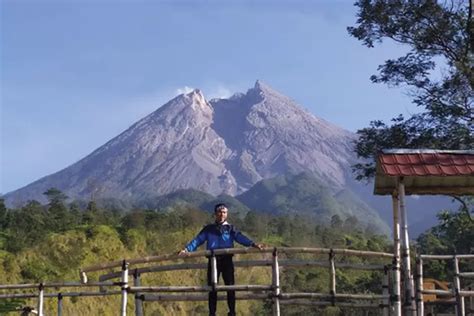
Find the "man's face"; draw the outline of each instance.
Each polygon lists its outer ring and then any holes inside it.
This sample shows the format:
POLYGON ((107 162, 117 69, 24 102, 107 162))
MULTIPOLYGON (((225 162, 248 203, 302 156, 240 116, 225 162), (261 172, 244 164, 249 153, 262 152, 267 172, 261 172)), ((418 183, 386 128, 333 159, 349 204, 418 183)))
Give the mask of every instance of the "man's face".
POLYGON ((222 222, 226 221, 228 212, 227 208, 223 208, 215 212, 215 218, 217 223, 224 223, 222 222))

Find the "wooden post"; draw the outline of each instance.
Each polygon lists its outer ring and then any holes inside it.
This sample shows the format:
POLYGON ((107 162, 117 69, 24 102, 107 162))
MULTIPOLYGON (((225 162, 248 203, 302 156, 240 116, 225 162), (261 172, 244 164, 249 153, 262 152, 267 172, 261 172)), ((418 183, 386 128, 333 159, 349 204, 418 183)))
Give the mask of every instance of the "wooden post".
POLYGON ((57 314, 58 316, 62 316, 63 312, 62 314, 63 307, 62 306, 63 297, 62 293, 58 293, 57 300, 58 298, 57 310, 57 314))
POLYGON ((333 249, 331 249, 329 255, 330 278, 329 282, 330 286, 330 294, 332 297, 331 299, 333 307, 335 305, 336 285, 336 275, 334 257, 335 257, 333 249))
MULTIPOLYGON (((138 316, 143 316, 143 305, 142 294, 140 293, 135 293, 135 315, 138 316)), ((134 286, 141 286, 140 275, 137 270, 136 268, 133 275, 134 279, 134 286)))
POLYGON ((37 307, 38 311, 38 316, 44 316, 43 310, 44 300, 44 288, 43 283, 40 283, 38 288, 39 292, 38 297, 38 303, 37 307))
POLYGON ((455 271, 454 280, 454 287, 456 299, 456 315, 459 316, 465 316, 465 314, 464 297, 460 295, 461 287, 459 272, 459 260, 457 256, 454 256, 454 267, 455 271))
POLYGON ((417 257, 417 291, 416 295, 417 307, 417 312, 418 316, 424 316, 424 310, 423 293, 422 295, 423 287, 423 260, 419 254, 417 257))
POLYGON ((128 278, 128 264, 125 259, 124 261, 123 259, 122 266, 122 285, 121 292, 122 296, 121 303, 121 316, 126 316, 127 308, 127 298, 128 278))
POLYGON ((275 247, 273 251, 272 272, 272 276, 273 298, 273 316, 280 316, 280 302, 279 298, 280 292, 279 271, 279 267, 278 258, 277 248, 275 247))
MULTIPOLYGON (((382 294, 388 296, 389 294, 389 283, 388 266, 385 266, 384 269, 384 273, 382 283, 382 294)), ((382 301, 383 310, 382 311, 382 315, 385 316, 389 316, 389 302, 390 302, 388 298, 384 298, 382 301)))
POLYGON ((400 292, 401 294, 400 277, 400 234, 399 211, 399 203, 397 190, 392 193, 393 219, 393 229, 394 251, 393 262, 392 266, 393 274, 393 297, 392 295, 393 315, 396 316, 402 316, 401 307, 401 299, 400 292))
POLYGON ((217 280, 217 267, 216 256, 213 250, 211 250, 211 281, 212 291, 214 291, 216 290, 217 280))
POLYGON ((408 230, 407 213, 405 205, 405 187, 403 181, 403 177, 400 177, 399 180, 398 190, 399 194, 399 205, 401 217, 402 231, 403 258, 404 266, 404 273, 405 295, 405 302, 404 307, 406 315, 415 315, 416 310, 414 305, 414 301, 413 297, 414 291, 413 279, 411 271, 410 253, 409 238, 408 230))

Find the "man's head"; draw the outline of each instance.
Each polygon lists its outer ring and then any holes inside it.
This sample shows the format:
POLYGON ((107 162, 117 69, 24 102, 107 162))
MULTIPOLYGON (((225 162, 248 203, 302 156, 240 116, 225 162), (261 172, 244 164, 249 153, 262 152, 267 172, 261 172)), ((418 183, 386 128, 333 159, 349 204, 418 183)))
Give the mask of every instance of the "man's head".
POLYGON ((228 215, 228 211, 227 206, 223 203, 218 203, 220 204, 216 204, 214 210, 215 215, 215 219, 217 223, 222 223, 226 221, 228 215))

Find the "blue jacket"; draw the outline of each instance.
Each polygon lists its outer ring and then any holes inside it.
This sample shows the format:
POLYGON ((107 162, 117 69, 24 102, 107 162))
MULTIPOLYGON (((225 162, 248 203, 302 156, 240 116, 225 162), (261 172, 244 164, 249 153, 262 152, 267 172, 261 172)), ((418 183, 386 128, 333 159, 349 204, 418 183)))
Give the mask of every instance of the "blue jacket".
POLYGON ((215 224, 210 224, 204 227, 193 240, 186 245, 186 250, 190 252, 194 251, 201 245, 205 242, 207 242, 207 250, 221 249, 226 248, 233 248, 234 240, 240 244, 247 247, 251 246, 255 243, 251 240, 240 232, 241 231, 236 230, 234 226, 227 223, 221 224, 213 223, 215 224))

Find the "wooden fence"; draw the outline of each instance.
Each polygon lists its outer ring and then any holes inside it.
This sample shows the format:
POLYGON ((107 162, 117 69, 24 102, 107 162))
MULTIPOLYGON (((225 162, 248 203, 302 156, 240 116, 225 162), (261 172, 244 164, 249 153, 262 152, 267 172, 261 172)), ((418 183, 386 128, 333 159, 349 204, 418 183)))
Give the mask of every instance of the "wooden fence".
MULTIPOLYGON (((208 298, 206 293, 212 291, 221 292, 231 290, 238 291, 237 300, 272 300, 273 315, 280 315, 280 305, 294 304, 324 307, 331 305, 335 306, 367 309, 372 308, 382 309, 384 315, 389 315, 391 292, 389 285, 390 280, 389 273, 390 269, 388 264, 393 258, 393 254, 388 253, 343 249, 278 247, 260 250, 252 248, 243 248, 221 249, 213 251, 199 251, 182 255, 171 254, 133 259, 127 259, 106 263, 84 268, 80 271, 81 282, 4 285, 0 285, 0 290, 36 289, 36 293, 20 293, 0 294, 0 299, 13 298, 30 298, 37 297, 37 315, 44 316, 43 303, 45 298, 56 298, 58 302, 58 315, 62 315, 62 306, 63 298, 67 297, 121 295, 120 315, 125 316, 128 298, 128 294, 135 294, 135 315, 143 315, 143 303, 147 301, 206 301, 208 298), (271 269, 272 279, 271 284, 225 285, 217 285, 216 256, 229 254, 257 254, 271 254, 271 260, 243 260, 234 262, 234 267, 267 267, 271 269), (329 270, 329 290, 325 293, 285 293, 281 291, 280 282, 280 267, 293 268, 324 267, 329 270), (198 257, 204 257, 209 258, 211 267, 211 285, 199 286, 142 286, 140 276, 146 273, 169 271, 207 269, 207 263, 190 263, 185 261, 198 257), (356 294, 338 293, 336 286, 336 269, 350 269, 371 271, 376 270, 383 271, 383 277, 380 294, 356 294), (336 256, 351 256, 367 258, 378 258, 388 263, 382 264, 363 264, 336 262, 336 256), (46 288, 67 288, 69 287, 96 287, 98 291, 43 293, 46 288), (282 254, 291 255, 296 254, 327 255, 327 260, 303 259, 279 259, 282 254), (88 273, 107 270, 118 268, 121 270, 101 275, 98 282, 88 282, 88 273), (165 261, 184 261, 180 263, 163 264, 165 261), (117 288, 121 290, 106 291, 105 288, 117 288), (161 265, 147 266, 138 266, 152 263, 161 265), (113 282, 109 281, 118 277, 119 281, 113 282), (133 277, 133 283, 129 281, 129 277, 133 277), (246 295, 239 292, 251 292, 246 295)), ((392 284, 392 288, 401 286, 392 284)), ((225 299, 221 295, 218 300, 225 299)))
MULTIPOLYGON (((14 284, 0 285, 0 291, 31 291, 27 293, 0 293, 0 299, 23 298, 37 298, 36 308, 26 307, 22 309, 22 315, 26 315, 30 312, 44 316, 43 305, 45 299, 53 298, 57 299, 57 314, 61 316, 63 312, 63 299, 68 297, 113 296, 121 295, 120 315, 125 316, 128 299, 128 294, 134 294, 135 308, 135 315, 139 316, 143 315, 143 302, 160 301, 207 301, 207 292, 214 291, 219 292, 233 290, 238 292, 237 300, 272 300, 273 315, 281 315, 280 305, 304 305, 316 307, 337 306, 344 308, 380 309, 383 316, 399 315, 392 304, 400 299, 395 297, 401 286, 393 275, 393 266, 388 263, 394 261, 391 253, 338 249, 314 248, 295 248, 279 247, 260 250, 249 248, 222 249, 213 251, 199 251, 183 255, 173 254, 116 261, 83 268, 80 272, 81 282, 61 282, 26 284, 14 284), (272 276, 270 284, 224 285, 217 285, 216 256, 227 254, 264 254, 268 257, 271 253, 271 259, 255 260, 236 260, 233 265, 238 268, 253 267, 270 267, 272 276), (326 292, 283 292, 280 283, 281 267, 302 269, 312 267, 321 267, 329 270, 329 287, 326 292), (156 273, 167 271, 196 270, 207 269, 208 263, 187 262, 189 258, 209 258, 211 267, 211 285, 195 286, 145 286, 141 284, 141 274, 156 273), (362 293, 358 294, 338 293, 336 283, 337 269, 349 269, 371 271, 382 271, 381 293, 377 294, 362 293), (350 256, 377 259, 383 264, 365 264, 338 262, 336 258, 350 256), (97 282, 88 282, 88 273, 108 271, 100 276, 97 282), (307 254, 305 259, 281 259, 282 255, 294 255, 307 254), (95 291, 84 291, 68 292, 67 288, 93 288, 95 291), (326 255, 328 260, 315 260, 322 255, 326 255), (49 289, 55 289, 55 292, 44 292, 49 289), (117 267, 119 271, 109 272, 117 267), (128 279, 133 277, 133 283, 128 279)), ((474 278, 474 272, 459 272, 459 260, 474 260, 474 255, 418 255, 416 261, 417 273, 415 277, 416 283, 416 298, 417 304, 416 315, 425 316, 423 294, 432 294, 455 298, 455 314, 461 316, 466 316, 465 297, 470 297, 472 306, 474 291, 461 288, 461 279, 474 278), (452 291, 423 289, 423 263, 429 260, 452 260, 455 269, 452 291)), ((223 296, 219 295, 217 300, 225 300, 223 296)))
POLYGON ((474 313, 473 306, 474 290, 464 290, 461 286, 461 279, 463 278, 467 279, 471 278, 474 279, 474 272, 460 272, 459 265, 459 260, 474 260, 474 254, 466 254, 462 255, 418 255, 416 261, 417 270, 416 279, 416 291, 417 311, 418 315, 423 316, 425 315, 425 310, 424 305, 423 294, 427 294, 446 297, 455 297, 454 308, 455 315, 460 316, 466 316, 466 310, 465 297, 470 297, 470 301, 468 314, 472 315, 474 313), (431 290, 423 288, 423 267, 424 261, 435 260, 452 261, 454 269, 454 276, 452 284, 453 285, 451 291, 447 290, 431 290))

